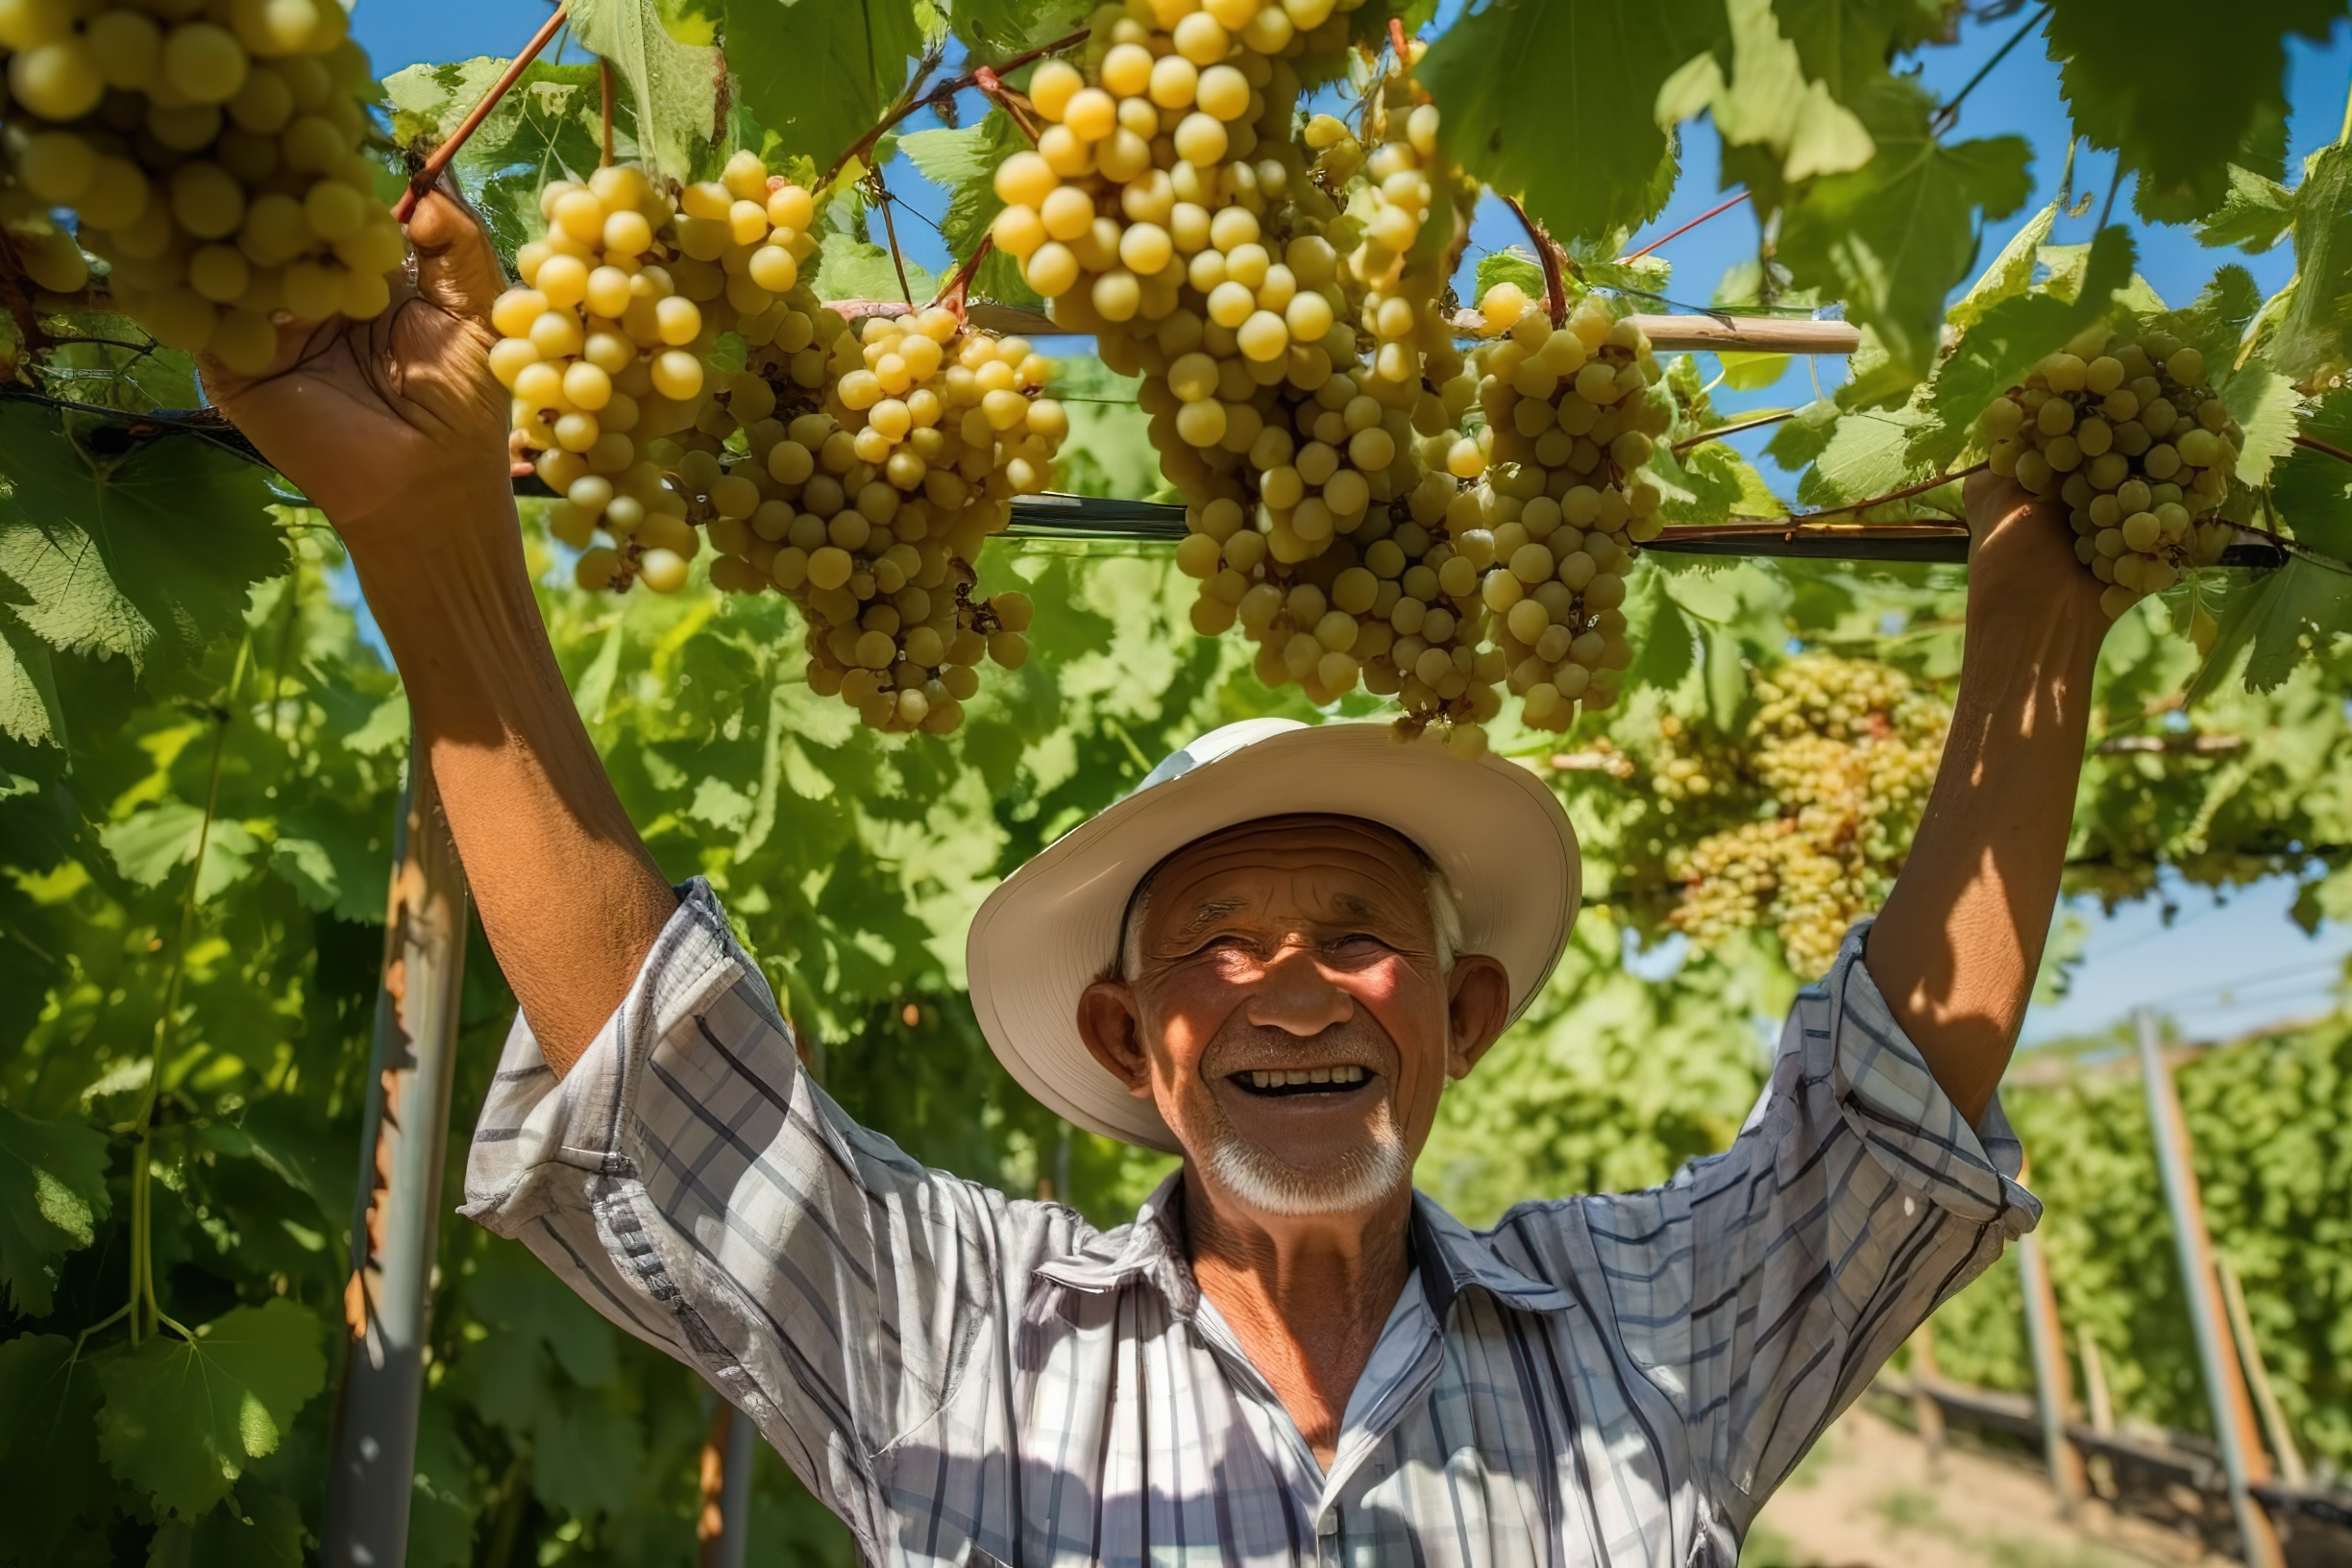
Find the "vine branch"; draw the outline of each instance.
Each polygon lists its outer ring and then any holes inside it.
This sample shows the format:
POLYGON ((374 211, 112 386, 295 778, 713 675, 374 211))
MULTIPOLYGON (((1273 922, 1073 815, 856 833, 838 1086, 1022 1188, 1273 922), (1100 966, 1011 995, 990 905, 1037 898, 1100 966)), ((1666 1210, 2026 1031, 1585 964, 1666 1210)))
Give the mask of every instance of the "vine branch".
MULTIPOLYGON (((453 133, 426 159, 411 177, 407 187, 391 210, 395 219, 405 225, 425 192, 435 183, 465 143, 568 19, 568 7, 560 4, 453 133)), ((607 158, 609 161, 610 132, 608 116, 606 136, 607 158)), ((605 101, 609 117, 609 95, 605 101)))
POLYGON ((600 112, 600 167, 610 167, 614 161, 615 75, 610 60, 599 57, 600 112))
POLYGON ((965 89, 978 87, 996 98, 1005 91, 998 80, 998 76, 1086 40, 1091 29, 1082 28, 1061 37, 1023 52, 994 66, 982 65, 940 83, 925 91, 909 94, 832 162, 819 182, 820 190, 829 185, 852 160, 868 156, 884 135, 927 106, 936 109, 965 89))
POLYGON ((2305 434, 2298 433, 2291 438, 2294 444, 2321 453, 2347 464, 2352 464, 2352 453, 2321 439, 2305 434))
POLYGON ((1556 328, 1566 321, 1567 309, 1565 287, 1560 267, 1560 249, 1544 229, 1533 220, 1517 198, 1505 195, 1504 201, 1528 234, 1540 261, 1545 279, 1547 312, 1556 328))
POLYGON ((896 237, 891 197, 878 166, 869 166, 865 181, 874 195, 884 222, 888 246, 903 297, 909 306, 913 305, 911 290, 899 243, 896 237))

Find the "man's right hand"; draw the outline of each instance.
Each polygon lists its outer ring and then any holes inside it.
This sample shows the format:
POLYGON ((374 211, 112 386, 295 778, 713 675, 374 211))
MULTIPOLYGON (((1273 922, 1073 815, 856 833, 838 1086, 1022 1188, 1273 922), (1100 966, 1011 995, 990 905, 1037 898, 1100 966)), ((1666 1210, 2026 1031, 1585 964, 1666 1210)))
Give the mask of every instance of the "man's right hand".
POLYGON ((497 339, 488 313, 504 285, 498 258, 478 220, 446 190, 434 189, 420 202, 406 230, 417 257, 414 289, 396 286, 393 306, 376 320, 283 328, 279 357, 268 373, 245 379, 210 363, 204 368, 209 395, 270 461, 323 510, 360 557, 406 543, 445 523, 477 518, 486 498, 509 493, 506 395, 487 371, 487 351, 497 339))

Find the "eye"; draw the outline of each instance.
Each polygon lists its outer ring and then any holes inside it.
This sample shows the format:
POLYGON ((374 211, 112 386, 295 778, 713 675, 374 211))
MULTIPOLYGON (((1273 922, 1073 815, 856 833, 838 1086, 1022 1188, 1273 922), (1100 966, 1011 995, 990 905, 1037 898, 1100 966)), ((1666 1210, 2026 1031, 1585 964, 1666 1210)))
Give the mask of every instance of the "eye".
POLYGON ((1389 944, 1376 935, 1361 931, 1348 933, 1338 938, 1333 944, 1335 949, 1341 952, 1358 955, 1366 955, 1388 950, 1389 944))

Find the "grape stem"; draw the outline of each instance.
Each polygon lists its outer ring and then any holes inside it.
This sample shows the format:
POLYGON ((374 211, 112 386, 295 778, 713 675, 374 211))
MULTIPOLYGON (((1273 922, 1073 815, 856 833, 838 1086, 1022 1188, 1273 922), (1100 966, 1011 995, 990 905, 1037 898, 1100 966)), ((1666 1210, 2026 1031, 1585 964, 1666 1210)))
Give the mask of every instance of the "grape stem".
POLYGON ((982 67, 973 72, 975 86, 986 95, 1000 105, 1018 130, 1034 144, 1041 135, 1041 126, 1032 101, 1024 94, 1004 85, 992 69, 982 67))
POLYGON ((2299 433, 2291 438, 2294 444, 2318 452, 2348 464, 2352 464, 2352 451, 2347 451, 2318 438, 2299 433))
POLYGON ((910 94, 832 162, 819 183, 819 190, 827 187, 851 161, 868 156, 886 134, 925 107, 939 109, 966 88, 977 87, 1014 110, 1005 95, 1019 96, 1002 86, 998 76, 1085 41, 1091 31, 1082 27, 1063 37, 1021 53, 992 67, 984 65, 943 81, 924 92, 910 94))
MULTIPOLYGON (((413 213, 416 206, 500 101, 568 20, 567 7, 560 4, 461 122, 411 176, 407 187, 391 210, 395 220, 404 225, 413 213)), ((606 96, 608 161, 610 141, 609 128, 610 95, 606 96)))
POLYGON ((1547 310, 1551 321, 1556 327, 1564 323, 1567 315, 1567 301, 1561 270, 1561 251, 1544 229, 1533 220, 1517 198, 1506 195, 1503 199, 1528 234, 1540 261, 1545 279, 1547 310))
POLYGON ((1667 244, 1749 200, 1751 193, 1744 189, 1726 201, 1692 219, 1640 249, 1618 258, 1616 264, 1626 265, 1641 259, 1667 244))
POLYGON ((610 167, 614 161, 615 82, 615 74, 610 61, 600 56, 600 167, 610 167))
POLYGON ((992 235, 984 233, 972 253, 950 278, 932 303, 936 306, 943 306, 954 312, 959 322, 968 321, 968 299, 969 287, 979 266, 992 250, 992 235))

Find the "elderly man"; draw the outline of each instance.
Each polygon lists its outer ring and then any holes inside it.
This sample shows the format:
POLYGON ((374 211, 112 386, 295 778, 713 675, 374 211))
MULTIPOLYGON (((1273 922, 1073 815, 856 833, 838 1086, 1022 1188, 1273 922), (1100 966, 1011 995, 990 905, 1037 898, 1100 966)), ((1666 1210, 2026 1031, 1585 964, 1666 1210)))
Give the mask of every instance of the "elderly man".
POLYGON ((685 1360, 751 1417, 876 1563, 1292 1562, 1730 1566, 1759 1506, 1907 1333, 2037 1217, 1995 1097, 2054 907, 2103 617, 2060 524, 2005 484, 1975 481, 1968 655, 1946 760, 1909 863, 1884 911, 1796 1003, 1768 1089, 1731 1147, 1652 1191, 1530 1203, 1474 1234, 1409 1187, 1445 1084, 1464 1075, 1544 981, 1568 933, 1580 879, 1568 821, 1531 775, 1342 725, 1236 724, 1168 760, 1131 796, 1050 847, 991 897, 970 936, 971 996, 994 1049, 1026 1087, 1075 1123, 1185 1157, 1132 1224, 1102 1234, 1066 1206, 1016 1200, 920 1165, 847 1118, 797 1066, 790 1030, 707 887, 669 885, 623 814, 569 700, 533 604, 507 484, 502 396, 483 368, 497 263, 462 209, 435 195, 415 218, 419 298, 380 323, 323 339, 295 371, 216 389, 239 423, 341 529, 402 673, 488 934, 523 1006, 471 1158, 468 1213, 527 1244, 610 1319, 685 1360))

